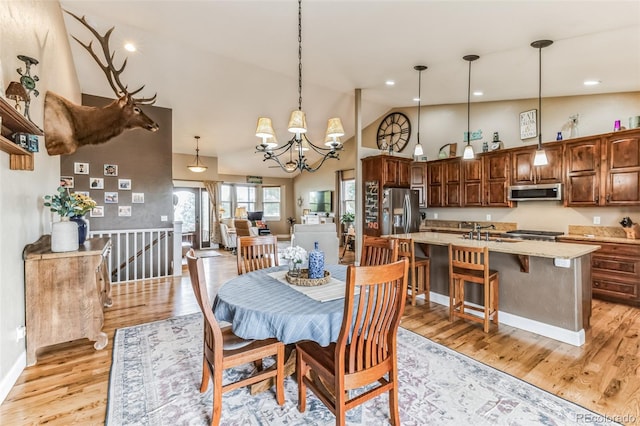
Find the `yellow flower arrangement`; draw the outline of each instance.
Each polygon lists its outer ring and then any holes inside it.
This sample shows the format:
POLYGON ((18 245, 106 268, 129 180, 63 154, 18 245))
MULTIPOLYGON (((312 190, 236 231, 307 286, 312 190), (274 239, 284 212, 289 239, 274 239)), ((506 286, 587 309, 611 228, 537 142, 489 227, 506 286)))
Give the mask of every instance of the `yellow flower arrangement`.
POLYGON ((45 201, 44 206, 49 207, 52 212, 57 213, 62 217, 82 216, 96 206, 96 202, 88 196, 78 193, 70 193, 68 188, 58 187, 56 195, 47 195, 44 197, 45 201))

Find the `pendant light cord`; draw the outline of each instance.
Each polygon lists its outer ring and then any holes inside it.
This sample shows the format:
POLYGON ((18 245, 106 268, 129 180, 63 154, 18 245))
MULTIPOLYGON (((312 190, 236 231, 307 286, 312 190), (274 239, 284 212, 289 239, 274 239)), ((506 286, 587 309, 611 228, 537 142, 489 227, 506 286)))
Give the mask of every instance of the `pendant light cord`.
POLYGON ((419 83, 418 104, 418 119, 417 140, 417 144, 420 144, 420 126, 421 106, 421 77, 422 69, 419 69, 419 83))
POLYGON ((301 6, 302 0, 299 0, 298 21, 298 84, 299 100, 298 98, 299 104, 299 110, 302 111, 302 26, 301 21, 302 17, 301 6))
POLYGON ((468 90, 467 111, 467 145, 471 144, 470 143, 471 138, 470 131, 470 98, 471 76, 471 60, 469 60, 468 65, 468 90))
POLYGON ((538 149, 541 149, 542 147, 541 124, 542 120, 541 97, 541 83, 542 85, 541 78, 541 54, 542 46, 538 46, 539 54, 539 92, 538 115, 538 149))

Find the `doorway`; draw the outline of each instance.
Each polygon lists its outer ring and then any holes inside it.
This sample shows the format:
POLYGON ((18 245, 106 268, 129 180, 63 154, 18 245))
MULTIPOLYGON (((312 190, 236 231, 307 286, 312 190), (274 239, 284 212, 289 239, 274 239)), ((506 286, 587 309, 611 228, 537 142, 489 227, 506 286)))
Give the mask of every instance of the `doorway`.
POLYGON ((210 209, 209 194, 204 188, 174 188, 173 196, 174 202, 174 220, 182 222, 183 241, 188 241, 194 249, 211 248, 210 236, 211 234, 210 209))

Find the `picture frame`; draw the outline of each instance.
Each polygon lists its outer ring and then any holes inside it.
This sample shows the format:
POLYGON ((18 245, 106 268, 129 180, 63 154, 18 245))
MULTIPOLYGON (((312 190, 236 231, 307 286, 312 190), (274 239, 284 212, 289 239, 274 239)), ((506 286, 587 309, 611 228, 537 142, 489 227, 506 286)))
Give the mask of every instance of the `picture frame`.
POLYGON ((113 164, 104 164, 104 176, 118 176, 118 166, 113 164))
POLYGON ((70 189, 74 188, 74 177, 72 176, 61 176, 60 178, 60 182, 59 186, 70 189))
POLYGON ((132 212, 132 210, 131 206, 118 206, 118 216, 123 217, 130 217, 132 212))
POLYGON ((104 206, 98 205, 96 205, 90 212, 90 217, 104 217, 104 206))
POLYGON ((89 185, 90 189, 104 189, 104 178, 100 178, 90 177, 90 181, 89 185))
POLYGON ((522 140, 536 137, 538 136, 537 127, 537 109, 534 109, 526 111, 520 113, 520 137, 522 140))
POLYGON ((104 202, 107 204, 117 204, 118 202, 118 192, 105 192, 104 195, 104 202))
POLYGON ((74 163, 74 174, 78 174, 87 175, 89 174, 89 163, 75 162, 74 163))
POLYGON ((90 197, 90 195, 89 191, 74 191, 75 194, 79 194, 87 197, 90 197))
POLYGON ((132 193, 132 203, 144 203, 144 193, 132 193))
POLYGON ((118 179, 118 189, 121 190, 131 190, 131 179, 118 179))

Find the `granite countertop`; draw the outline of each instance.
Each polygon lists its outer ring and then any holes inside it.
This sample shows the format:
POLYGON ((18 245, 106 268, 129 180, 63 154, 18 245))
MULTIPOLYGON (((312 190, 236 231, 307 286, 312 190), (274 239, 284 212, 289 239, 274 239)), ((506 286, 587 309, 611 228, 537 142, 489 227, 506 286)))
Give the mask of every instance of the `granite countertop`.
POLYGON ((562 236, 562 238, 580 241, 611 243, 625 244, 640 245, 640 239, 633 239, 627 238, 623 227, 598 226, 591 226, 569 225, 568 234, 562 236))
POLYGON ((451 243, 458 245, 472 247, 488 247, 491 252, 496 252, 549 258, 570 259, 577 258, 595 251, 599 249, 599 245, 578 244, 529 240, 498 239, 487 241, 482 241, 465 239, 460 235, 450 233, 434 232, 419 232, 408 234, 400 234, 394 235, 403 238, 413 238, 414 242, 438 245, 447 245, 451 243))
POLYGON ((562 235, 561 238, 565 239, 569 239, 577 241, 584 241, 598 243, 614 243, 623 244, 640 245, 640 239, 632 239, 624 237, 598 236, 590 234, 580 235, 573 235, 570 234, 566 235, 562 235))

